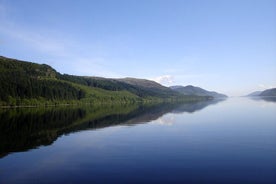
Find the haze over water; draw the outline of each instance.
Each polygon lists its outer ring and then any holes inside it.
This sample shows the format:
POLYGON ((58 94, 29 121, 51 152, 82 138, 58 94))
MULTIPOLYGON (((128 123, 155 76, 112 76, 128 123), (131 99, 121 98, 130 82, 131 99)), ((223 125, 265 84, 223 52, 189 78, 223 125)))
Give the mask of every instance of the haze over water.
POLYGON ((258 100, 246 98, 230 98, 224 101, 211 101, 183 104, 167 104, 151 106, 139 106, 87 107, 3 110, 0 111, 1 140, 0 183, 66 183, 75 182, 118 183, 186 183, 258 183, 263 184, 276 182, 276 103, 272 101, 258 100))

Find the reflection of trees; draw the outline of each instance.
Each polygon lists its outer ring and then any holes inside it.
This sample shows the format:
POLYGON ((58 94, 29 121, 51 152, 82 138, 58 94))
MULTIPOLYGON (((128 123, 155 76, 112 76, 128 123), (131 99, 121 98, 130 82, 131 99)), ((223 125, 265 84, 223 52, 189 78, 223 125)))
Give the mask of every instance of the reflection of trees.
POLYGON ((179 105, 179 106, 172 111, 175 113, 181 113, 186 112, 191 113, 201 110, 210 105, 219 103, 220 102, 225 100, 222 99, 216 99, 212 100, 206 101, 201 101, 194 103, 187 103, 179 105))
POLYGON ((22 109, 12 109, 10 110, 5 110, 0 113, 0 120, 1 118, 0 127, 0 156, 8 152, 24 151, 25 150, 42 145, 48 145, 52 143, 58 135, 59 128, 68 126, 73 122, 84 117, 86 112, 81 109, 22 109))
POLYGON ((275 96, 269 97, 262 96, 258 96, 256 97, 251 97, 251 99, 256 100, 261 100, 269 102, 276 102, 276 97, 275 96))
POLYGON ((132 125, 140 123, 144 123, 155 120, 169 112, 194 112, 203 108, 209 105, 218 102, 212 101, 206 101, 202 102, 181 104, 168 104, 146 105, 141 106, 135 105, 127 105, 121 106, 117 105, 109 106, 93 107, 89 106, 85 107, 43 108, 45 109, 8 109, 0 111, 0 157, 12 152, 25 151, 43 145, 50 145, 61 135, 89 129, 95 129, 118 125, 132 125))

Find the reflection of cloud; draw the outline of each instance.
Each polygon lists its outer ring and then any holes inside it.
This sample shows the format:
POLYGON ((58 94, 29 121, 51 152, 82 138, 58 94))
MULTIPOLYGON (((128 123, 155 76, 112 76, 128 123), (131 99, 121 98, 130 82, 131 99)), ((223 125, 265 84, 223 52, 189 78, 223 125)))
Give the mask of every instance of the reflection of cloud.
POLYGON ((171 85, 174 81, 173 77, 170 75, 162 75, 164 76, 160 76, 153 79, 155 81, 161 84, 166 85, 171 85))
POLYGON ((173 125, 175 121, 175 117, 173 116, 165 116, 161 117, 155 121, 153 121, 157 124, 161 125, 165 125, 169 126, 173 125))

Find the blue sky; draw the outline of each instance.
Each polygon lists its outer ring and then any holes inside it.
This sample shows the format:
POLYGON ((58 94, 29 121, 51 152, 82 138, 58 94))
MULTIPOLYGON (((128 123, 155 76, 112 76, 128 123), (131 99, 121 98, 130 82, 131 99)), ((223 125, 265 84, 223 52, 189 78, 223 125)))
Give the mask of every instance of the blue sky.
POLYGON ((125 77, 145 78, 157 81, 167 86, 172 85, 193 85, 202 87, 209 90, 214 90, 230 95, 243 95, 255 90, 261 90, 276 86, 276 0, 97 0, 78 0, 49 0, 45 1, 31 0, 0 0, 0 55, 30 61, 49 64, 59 72, 78 75, 110 77, 118 78, 125 77))

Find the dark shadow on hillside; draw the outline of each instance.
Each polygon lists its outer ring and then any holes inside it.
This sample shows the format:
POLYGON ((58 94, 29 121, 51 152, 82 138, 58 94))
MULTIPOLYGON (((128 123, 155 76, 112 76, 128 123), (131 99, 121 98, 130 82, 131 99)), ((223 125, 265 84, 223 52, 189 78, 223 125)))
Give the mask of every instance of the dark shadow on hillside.
POLYGON ((23 108, 19 109, 1 109, 0 114, 0 158, 9 154, 9 153, 25 151, 36 148, 40 146, 45 146, 50 145, 62 135, 85 130, 90 130, 102 128, 119 125, 128 125, 126 126, 135 125, 141 123, 146 123, 157 119, 165 114, 170 112, 177 113, 187 112, 192 113, 202 109, 212 104, 218 103, 218 101, 213 101, 209 101, 180 104, 166 104, 144 105, 121 105, 90 107, 92 106, 80 107, 46 108, 42 109, 36 109, 32 108, 26 109, 23 108))

